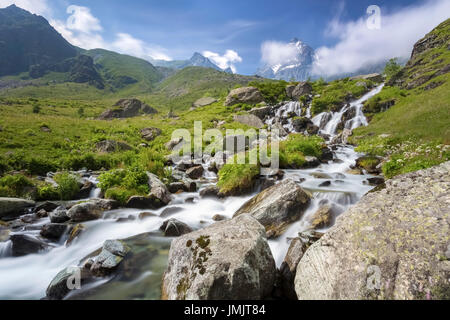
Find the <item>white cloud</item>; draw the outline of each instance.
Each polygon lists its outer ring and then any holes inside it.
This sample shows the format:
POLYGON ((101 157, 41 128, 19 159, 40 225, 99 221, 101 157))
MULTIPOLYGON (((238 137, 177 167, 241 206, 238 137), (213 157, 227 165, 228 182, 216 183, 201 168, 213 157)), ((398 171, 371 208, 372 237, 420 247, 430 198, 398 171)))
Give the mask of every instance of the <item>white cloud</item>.
POLYGON ((386 15, 381 10, 381 29, 368 29, 366 22, 367 18, 363 17, 357 20, 343 23, 336 19, 332 19, 325 34, 338 38, 338 43, 331 47, 321 47, 316 51, 318 59, 314 66, 313 73, 330 76, 348 72, 354 72, 368 64, 379 63, 394 57, 401 57, 406 58, 410 56, 414 43, 435 27, 441 22, 449 18, 450 6, 450 0, 430 0, 420 5, 406 7, 396 12, 386 15))
POLYGON ((262 44, 261 49, 262 56, 261 60, 265 63, 271 65, 284 64, 288 62, 296 59, 298 53, 298 49, 294 46, 292 44, 275 41, 267 41, 262 44))
POLYGON ((243 61, 242 59, 236 51, 232 50, 226 50, 225 54, 221 55, 218 53, 213 52, 209 51, 205 51, 202 53, 205 57, 209 59, 222 69, 226 69, 231 68, 234 74, 235 72, 236 74, 237 70, 235 66, 236 63, 239 63, 243 61))
POLYGON ((100 20, 93 15, 88 7, 71 5, 67 9, 67 13, 70 15, 66 21, 56 20, 57 19, 50 20, 50 24, 67 40, 74 45, 86 49, 102 48, 146 59, 150 58, 164 60, 172 60, 165 52, 165 49, 155 45, 151 45, 126 33, 117 33, 112 42, 105 41, 101 33, 103 30, 100 20))
POLYGON ((45 16, 49 16, 51 14, 51 10, 49 6, 48 5, 47 0, 1 0, 0 3, 0 8, 8 7, 9 6, 13 4, 32 13, 45 16))

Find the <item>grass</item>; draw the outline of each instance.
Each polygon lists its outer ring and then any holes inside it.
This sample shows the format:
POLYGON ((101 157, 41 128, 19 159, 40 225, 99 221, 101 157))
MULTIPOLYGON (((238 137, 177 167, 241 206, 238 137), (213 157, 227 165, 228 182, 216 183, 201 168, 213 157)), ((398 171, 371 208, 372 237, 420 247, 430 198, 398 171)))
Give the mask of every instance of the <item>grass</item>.
POLYGON ((322 154, 322 149, 324 145, 324 140, 317 136, 312 136, 308 137, 301 134, 291 134, 287 140, 281 142, 279 147, 279 151, 280 165, 282 169, 296 168, 300 168, 306 163, 305 156, 309 156, 320 157, 322 154))
POLYGON ((258 165, 248 164, 226 164, 219 172, 218 177, 219 175, 218 185, 221 194, 228 196, 236 196, 244 194, 252 191, 255 185, 255 179, 260 175, 260 170, 258 165))

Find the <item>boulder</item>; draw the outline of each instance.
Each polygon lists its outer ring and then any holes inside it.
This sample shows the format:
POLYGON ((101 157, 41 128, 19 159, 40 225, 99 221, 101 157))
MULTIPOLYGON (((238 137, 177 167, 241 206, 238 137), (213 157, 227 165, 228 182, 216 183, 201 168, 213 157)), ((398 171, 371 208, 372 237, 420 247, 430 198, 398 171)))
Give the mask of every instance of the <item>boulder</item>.
POLYGON ((200 195, 202 198, 213 197, 219 197, 220 190, 219 187, 215 186, 209 186, 204 189, 200 191, 200 195))
POLYGON ((45 238, 52 240, 58 240, 64 235, 67 230, 67 225, 63 224, 50 223, 43 226, 41 230, 40 235, 45 238))
POLYGON ((164 218, 171 216, 184 210, 183 208, 179 207, 167 207, 169 208, 165 208, 159 216, 159 217, 164 218))
POLYGON ((162 206, 169 204, 171 200, 172 202, 172 197, 169 191, 165 185, 165 184, 161 182, 157 176, 151 173, 147 172, 148 180, 148 184, 150 189, 150 193, 149 196, 153 197, 160 202, 161 202, 162 206))
POLYGON ((177 138, 175 138, 171 140, 167 143, 165 145, 167 149, 171 151, 175 150, 179 150, 184 144, 184 139, 181 137, 177 138))
POLYGON ((88 181, 85 181, 79 191, 74 198, 75 199, 88 199, 90 196, 91 191, 95 188, 95 184, 93 182, 86 180, 88 181))
POLYGON ((72 291, 68 284, 73 285, 75 284, 75 278, 80 275, 79 283, 82 287, 85 284, 86 280, 91 278, 90 273, 86 270, 82 268, 76 267, 68 267, 59 272, 52 280, 46 290, 46 298, 50 300, 61 300, 65 297, 72 291))
POLYGON ((272 238, 280 236, 290 224, 300 219, 310 203, 312 196, 295 183, 292 179, 287 179, 274 186, 263 191, 243 205, 234 215, 235 218, 243 214, 248 214, 257 219, 266 229, 268 237, 272 238))
POLYGON ((254 108, 248 112, 248 113, 257 117, 262 120, 263 120, 272 113, 273 107, 271 106, 263 106, 265 107, 254 108))
POLYGON ((101 116, 100 114, 99 120, 109 120, 117 118, 128 118, 135 117, 141 114, 156 114, 157 112, 155 109, 143 103, 137 99, 121 99, 115 104, 113 109, 106 110, 101 116))
POLYGON ((35 206, 35 202, 28 200, 16 198, 0 198, 0 220, 8 220, 16 218, 26 213, 26 210, 35 206))
POLYGON ((70 220, 70 217, 68 217, 66 209, 62 207, 58 207, 58 208, 48 214, 48 215, 50 219, 51 223, 62 223, 66 222, 70 220))
POLYGON ((145 128, 140 131, 141 137, 143 139, 150 142, 157 138, 157 137, 161 135, 162 131, 161 129, 152 127, 150 128, 145 128))
POLYGON ((381 169, 378 167, 382 160, 382 158, 380 158, 372 156, 365 156, 358 158, 356 161, 356 168, 362 169, 366 170, 369 174, 377 174, 381 173, 381 169))
POLYGON ((21 234, 11 235, 10 239, 12 243, 12 256, 17 257, 24 256, 30 254, 35 254, 45 250, 48 248, 48 245, 44 242, 36 238, 29 235, 21 234))
POLYGON ((270 295, 274 285, 276 272, 276 266, 266 239, 264 228, 253 218, 247 215, 242 215, 234 219, 226 221, 218 222, 206 228, 183 236, 173 240, 169 254, 168 266, 163 278, 162 291, 162 298, 166 300, 258 300, 266 298, 270 295))
POLYGON ((311 227, 314 229, 318 229, 327 228, 331 226, 333 222, 333 210, 331 206, 329 205, 323 205, 315 212, 311 219, 311 227))
POLYGON ((253 105, 263 102, 264 98, 260 91, 257 88, 253 87, 242 87, 244 88, 240 88, 232 90, 229 94, 226 99, 225 105, 227 106, 231 106, 239 103, 243 103, 253 105))
POLYGON ((217 99, 210 97, 204 97, 195 101, 192 106, 195 108, 207 106, 212 104, 218 101, 217 99))
POLYGON ((195 180, 200 178, 203 176, 204 170, 203 166, 199 165, 191 168, 186 171, 186 175, 190 178, 195 180))
POLYGON ((66 242, 66 246, 70 246, 76 238, 80 236, 80 234, 84 232, 86 228, 83 224, 77 224, 70 229, 69 234, 68 240, 66 242))
POLYGON ((320 130, 318 126, 314 125, 314 124, 311 120, 311 119, 304 117, 296 117, 292 120, 292 124, 293 126, 295 131, 301 133, 306 132, 311 135, 313 135, 317 134, 320 130))
POLYGON ((111 153, 115 152, 132 150, 132 148, 127 144, 122 142, 118 142, 113 140, 105 140, 101 141, 96 144, 96 148, 97 152, 106 153, 111 153))
POLYGON ((285 258, 280 268, 280 275, 281 279, 280 284, 283 294, 283 296, 291 300, 297 300, 297 296, 295 290, 295 286, 294 281, 297 267, 299 262, 303 256, 306 251, 308 247, 307 245, 301 238, 297 237, 297 238, 292 239, 287 253, 285 258))
POLYGON ((92 259, 92 264, 90 268, 90 273, 97 277, 103 277, 109 275, 114 272, 129 251, 130 249, 124 242, 117 240, 107 240, 104 244, 100 253, 98 256, 92 259))
POLYGON ((96 220, 101 218, 104 211, 107 211, 119 208, 119 204, 116 200, 112 200, 94 199, 96 200, 91 200, 74 206, 67 211, 67 215, 72 222, 83 222, 92 220, 96 220))
POLYGON ((250 114, 245 114, 247 115, 235 115, 233 119, 234 121, 248 126, 253 127, 260 129, 264 126, 264 124, 262 120, 258 117, 254 115, 250 114))
POLYGON ((170 184, 169 184, 168 188, 169 192, 173 193, 173 194, 181 192, 185 192, 189 191, 185 183, 181 182, 175 182, 170 184))
POLYGON ((435 167, 399 176, 386 182, 386 189, 365 195, 360 202, 341 215, 332 229, 306 251, 297 268, 295 282, 296 293, 299 299, 340 299, 349 300, 384 299, 405 300, 428 299, 436 300, 449 299, 449 261, 446 255, 449 244, 448 186, 450 182, 450 161, 435 167))
POLYGON ((319 166, 320 166, 321 162, 318 158, 310 156, 306 156, 305 158, 305 162, 302 167, 305 168, 315 168, 319 166))
POLYGON ((186 224, 176 219, 170 219, 166 221, 161 225, 160 230, 163 231, 165 236, 168 237, 178 237, 182 235, 187 234, 193 231, 193 229, 191 228, 186 224))
POLYGON ((293 99, 295 100, 299 100, 300 97, 307 94, 311 94, 313 90, 312 86, 307 82, 300 82, 298 85, 293 88, 292 87, 288 87, 287 89, 287 93, 288 97, 293 99))
POLYGON ((35 212, 39 212, 41 210, 45 210, 46 212, 50 212, 54 210, 60 206, 56 203, 48 201, 41 203, 35 207, 35 212))

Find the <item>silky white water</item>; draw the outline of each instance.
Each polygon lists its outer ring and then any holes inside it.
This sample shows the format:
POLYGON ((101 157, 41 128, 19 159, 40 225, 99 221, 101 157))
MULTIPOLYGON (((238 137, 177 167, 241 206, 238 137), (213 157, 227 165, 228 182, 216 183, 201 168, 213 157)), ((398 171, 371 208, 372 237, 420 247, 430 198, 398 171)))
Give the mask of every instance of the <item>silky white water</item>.
MULTIPOLYGON (((54 248, 45 253, 15 258, 11 257, 11 241, 0 243, 0 299, 39 299, 44 297, 46 288, 58 272, 69 266, 76 266, 85 257, 101 247, 105 240, 126 238, 144 233, 157 231, 166 218, 152 217, 142 220, 138 219, 139 213, 150 211, 148 210, 120 209, 104 213, 104 219, 83 223, 87 228, 68 248, 64 244, 65 239, 53 244, 54 248), (116 219, 134 216, 136 220, 117 223, 116 219)), ((338 146, 334 149, 335 160, 314 169, 294 170, 286 170, 285 177, 297 181, 299 185, 314 195, 310 206, 303 216, 301 220, 291 225, 279 239, 268 241, 278 267, 282 262, 289 246, 289 239, 297 236, 299 232, 308 229, 310 218, 324 201, 333 206, 334 213, 338 215, 353 205, 372 188, 365 182, 369 175, 352 175, 346 173, 360 155, 350 146, 338 146), (323 174, 323 178, 319 179, 312 176, 313 172, 323 174), (319 185, 329 181, 331 185, 324 187, 319 185)), ((170 217, 186 223, 196 230, 214 223, 213 216, 219 214, 229 218, 247 201, 257 193, 243 197, 232 197, 224 200, 212 199, 201 199, 198 192, 177 194, 169 207, 177 207, 181 210, 170 217)), ((350 120, 351 128, 368 124, 361 109, 363 102, 382 90, 380 86, 349 106, 357 108, 355 117, 350 120)), ((345 110, 331 115, 321 131, 334 136, 338 124, 336 119, 341 118, 345 110)), ((50 222, 47 217, 19 232, 37 236, 42 225, 50 222)), ((301 114, 300 103, 292 103, 279 109, 277 116, 283 116, 290 112, 301 114)), ((206 171, 203 179, 210 180, 204 186, 215 182, 216 175, 206 171)), ((326 114, 322 114, 312 120, 320 125, 326 114)), ((97 197, 100 191, 96 188, 91 194, 92 198, 97 197)), ((159 216, 167 207, 156 211, 150 210, 159 216)), ((90 181, 97 182, 93 177, 90 181)), ((287 128, 291 129, 288 123, 287 128)))

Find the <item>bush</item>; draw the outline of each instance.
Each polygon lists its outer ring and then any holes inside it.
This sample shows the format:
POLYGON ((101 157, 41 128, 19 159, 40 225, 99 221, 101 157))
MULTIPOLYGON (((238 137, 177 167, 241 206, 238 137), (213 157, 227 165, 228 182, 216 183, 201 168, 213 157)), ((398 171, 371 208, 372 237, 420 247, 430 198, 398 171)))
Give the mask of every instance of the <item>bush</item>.
POLYGON ((140 194, 146 194, 149 192, 148 179, 146 172, 142 168, 138 166, 133 166, 127 169, 118 169, 103 173, 99 178, 99 182, 98 187, 102 189, 105 192, 110 189, 116 187, 122 187, 126 189, 136 191, 140 194))
POLYGON ((324 140, 317 136, 305 136, 301 134, 293 134, 288 137, 288 139, 280 143, 280 150, 279 154, 280 158, 280 164, 281 168, 298 168, 302 166, 305 162, 305 156, 309 156, 320 157, 322 154, 322 149, 324 144, 324 140))
POLYGON ((0 179, 0 196, 7 197, 24 197, 29 196, 30 188, 33 188, 34 185, 31 180, 26 177, 22 175, 18 174, 19 175, 8 175, 0 179))
POLYGON ((37 198, 36 200, 40 201, 44 201, 61 200, 60 194, 58 191, 58 189, 49 184, 45 184, 41 186, 38 186, 37 198))
MULTIPOLYGON (((135 195, 139 195, 140 193, 139 192, 135 190, 131 190, 121 187, 115 187, 107 190, 105 194, 105 198, 114 200, 118 201, 121 205, 126 205, 127 202, 129 198, 135 195)), ((145 194, 140 194, 143 195, 145 194)))
POLYGON ((77 177, 71 174, 67 173, 62 173, 55 175, 54 179, 58 186, 57 190, 59 194, 61 200, 72 200, 80 190, 80 186, 79 186, 77 177))
POLYGON ((41 110, 41 107, 38 105, 34 105, 32 111, 34 114, 39 114, 41 110))

